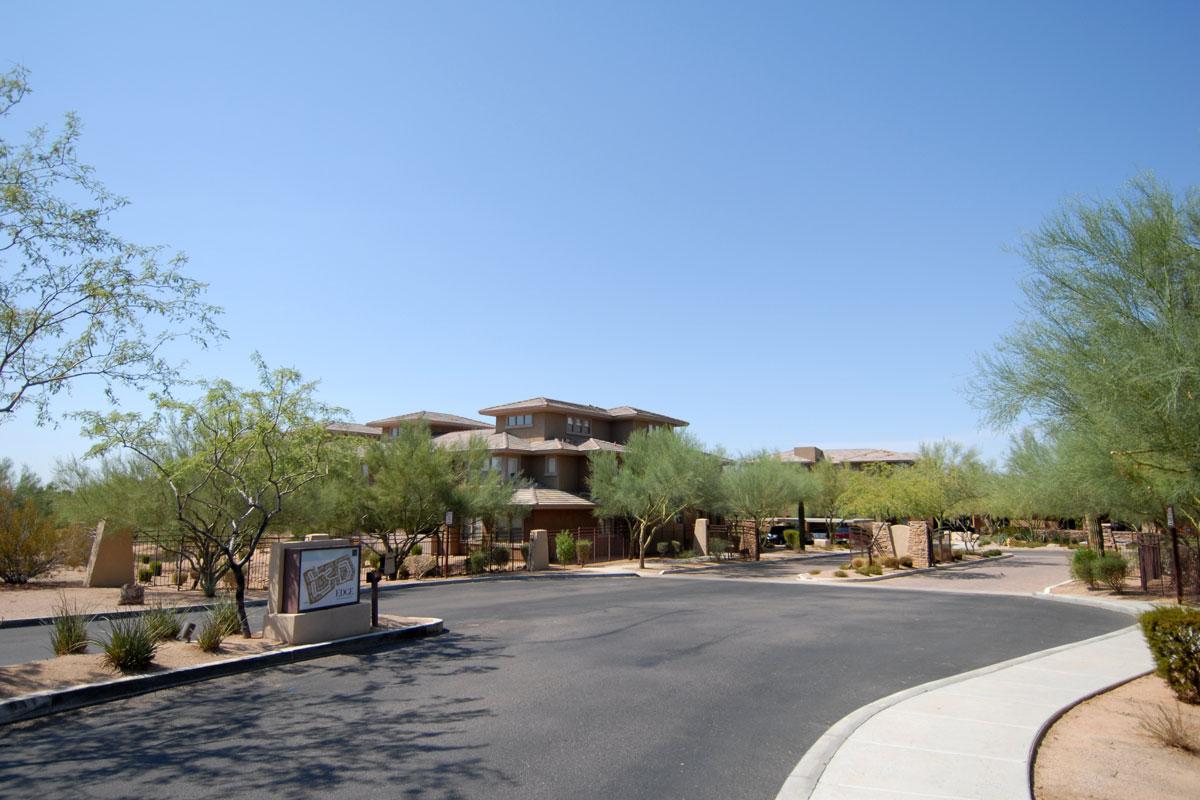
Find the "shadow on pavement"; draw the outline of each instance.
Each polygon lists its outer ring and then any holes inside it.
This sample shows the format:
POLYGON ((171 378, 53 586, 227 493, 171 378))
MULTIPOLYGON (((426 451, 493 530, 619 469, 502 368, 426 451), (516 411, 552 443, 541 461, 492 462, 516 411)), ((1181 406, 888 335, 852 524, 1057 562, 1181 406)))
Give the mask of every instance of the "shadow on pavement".
POLYGON ((4 796, 34 797, 121 781, 122 796, 173 797, 314 797, 329 792, 358 796, 457 798, 464 783, 512 784, 512 777, 485 759, 486 742, 471 743, 465 735, 473 722, 496 714, 480 696, 447 697, 421 691, 421 679, 467 673, 482 676, 498 668, 502 648, 485 638, 447 635, 369 653, 339 656, 211 681, 12 727, 0 732, 0 781, 4 796), (400 711, 373 713, 380 703, 400 711))

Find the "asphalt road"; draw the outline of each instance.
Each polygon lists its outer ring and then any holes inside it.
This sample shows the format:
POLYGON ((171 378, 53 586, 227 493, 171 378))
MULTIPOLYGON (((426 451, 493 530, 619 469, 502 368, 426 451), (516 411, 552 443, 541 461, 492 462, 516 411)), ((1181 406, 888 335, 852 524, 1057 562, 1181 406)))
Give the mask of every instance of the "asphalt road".
POLYGON ((834 721, 866 702, 918 683, 1127 626, 1130 618, 1100 609, 1021 598, 864 588, 839 590, 757 581, 631 578, 531 578, 466 584, 419 586, 386 593, 385 611, 446 618, 447 634, 366 654, 330 657, 270 671, 212 681, 0 729, 0 797, 30 798, 68 793, 73 797, 262 798, 772 798, 805 750, 834 721))

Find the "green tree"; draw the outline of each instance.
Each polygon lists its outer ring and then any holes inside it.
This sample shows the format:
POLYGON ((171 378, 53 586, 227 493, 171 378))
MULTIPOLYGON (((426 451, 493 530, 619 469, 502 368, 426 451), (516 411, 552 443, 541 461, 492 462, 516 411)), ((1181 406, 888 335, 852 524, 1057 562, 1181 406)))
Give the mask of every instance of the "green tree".
POLYGON ((590 483, 592 498, 597 505, 595 512, 599 517, 622 517, 633 520, 640 568, 645 567, 645 554, 654 532, 687 510, 714 504, 719 496, 721 458, 704 452, 691 434, 663 427, 649 430, 640 430, 631 435, 621 455, 608 451, 593 451, 589 456, 591 471, 590 483))
MULTIPOLYGON (((722 470, 719 488, 722 508, 738 519, 749 520, 753 522, 756 533, 760 538, 765 534, 765 520, 790 513, 803 492, 801 476, 793 465, 782 462, 776 457, 768 453, 758 453, 727 466, 722 470)), ((758 557, 760 548, 756 548, 754 556, 758 557)))
MULTIPOLYGON (((162 262, 160 249, 130 243, 104 227, 105 220, 128 202, 110 193, 76 156, 81 123, 69 113, 61 131, 52 136, 45 127, 35 128, 22 144, 0 137, 0 347, 0 425, 28 403, 36 409, 39 422, 48 420, 50 399, 77 378, 99 377, 111 391, 117 386, 169 385, 178 378, 177 368, 166 358, 164 346, 175 339, 189 339, 202 346, 224 335, 215 322, 220 310, 202 301, 206 286, 182 274, 185 259, 181 254, 162 262)), ((6 121, 29 91, 26 69, 18 67, 0 76, 0 122, 6 121)))
POLYGON ((383 546, 385 554, 395 556, 398 565, 415 546, 442 530, 447 510, 453 512, 460 519, 483 519, 490 528, 499 516, 521 516, 525 510, 512 504, 514 492, 522 485, 489 468, 490 453, 484 440, 473 438, 460 448, 445 448, 435 443, 425 423, 410 423, 402 426, 397 436, 371 443, 365 452, 365 461, 371 482, 362 489, 363 526, 383 546))
POLYGON ((826 529, 829 544, 833 544, 834 526, 833 519, 840 515, 839 502, 846 487, 848 470, 828 461, 820 461, 813 465, 806 480, 806 506, 816 516, 825 518, 826 529))
POLYGON ((1153 486, 1195 523, 1200 509, 1200 327, 1200 190, 1193 188, 1178 196, 1151 178, 1138 178, 1116 201, 1072 202, 1025 240, 1023 254, 1033 270, 1023 287, 1028 311, 1023 321, 982 361, 977 389, 992 422, 1009 425, 1027 415, 1046 430, 1067 431, 1090 440, 1092 448, 1117 463, 1118 473, 1140 486, 1153 486))
POLYGON ((143 458, 168 485, 176 519, 189 534, 214 546, 235 581, 235 599, 244 637, 251 636, 245 609, 245 569, 262 537, 284 509, 285 501, 307 484, 327 474, 325 451, 329 436, 324 426, 337 412, 314 399, 315 383, 306 382, 292 369, 270 370, 257 358, 260 387, 244 390, 223 379, 207 384, 202 398, 191 404, 152 394, 157 410, 151 414, 90 412, 78 415, 85 421, 85 432, 98 441, 88 455, 103 455, 124 448, 143 458), (184 452, 174 445, 181 439, 189 444, 184 452))

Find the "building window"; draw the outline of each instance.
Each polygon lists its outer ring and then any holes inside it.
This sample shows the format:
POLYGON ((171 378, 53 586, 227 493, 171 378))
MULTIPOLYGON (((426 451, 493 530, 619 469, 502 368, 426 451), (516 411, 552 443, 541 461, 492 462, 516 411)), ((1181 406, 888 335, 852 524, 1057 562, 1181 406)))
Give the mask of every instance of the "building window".
POLYGON ((506 427, 510 428, 519 427, 532 427, 532 414, 523 414, 521 415, 508 415, 507 420, 506 427))
POLYGON ((499 472, 503 472, 504 464, 504 456, 491 456, 491 470, 499 472))
POLYGON ((587 435, 591 434, 591 420, 583 418, 567 417, 567 426, 568 432, 587 435))
POLYGON ((519 457, 508 457, 508 477, 516 477, 520 471, 520 461, 519 457))
POLYGON ((547 456, 546 461, 545 474, 548 476, 557 476, 557 460, 555 456, 547 456))

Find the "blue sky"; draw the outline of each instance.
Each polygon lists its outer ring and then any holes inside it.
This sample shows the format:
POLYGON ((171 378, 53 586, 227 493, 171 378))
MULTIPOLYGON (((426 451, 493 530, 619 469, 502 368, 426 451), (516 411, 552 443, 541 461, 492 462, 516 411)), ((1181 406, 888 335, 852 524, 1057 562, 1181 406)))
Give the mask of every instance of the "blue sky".
MULTIPOLYGON (((224 307, 229 338, 218 349, 186 352, 192 374, 251 381, 251 351, 321 380, 322 397, 361 421, 422 408, 472 415, 484 406, 540 395, 607 406, 629 404, 687 418, 701 439, 737 451, 798 445, 914 447, 921 440, 955 437, 1000 456, 1005 437, 983 429, 964 389, 974 363, 1019 316, 1021 260, 1008 249, 1069 196, 1108 196, 1146 169, 1178 188, 1197 182, 1200 148, 1200 6, 1195 3, 465 3, 9 3, 0 26, 0 62, 29 67, 35 92, 3 125, 5 140, 74 109, 86 124, 81 156, 133 204, 110 223, 129 238, 187 252, 191 275, 210 283, 210 300, 224 307)), ((48 473, 55 460, 87 449, 73 422, 38 429, 29 411, 0 427, 0 453, 48 473)), ((98 386, 79 384, 56 408, 100 408, 98 386)))

